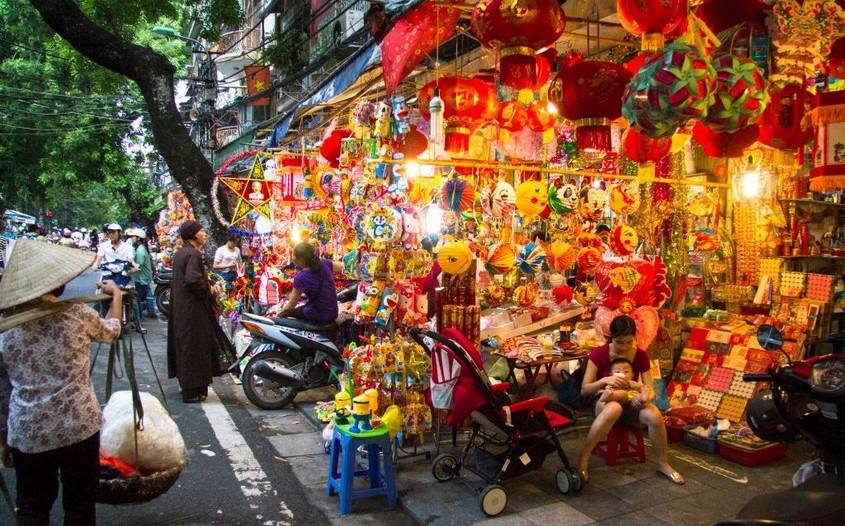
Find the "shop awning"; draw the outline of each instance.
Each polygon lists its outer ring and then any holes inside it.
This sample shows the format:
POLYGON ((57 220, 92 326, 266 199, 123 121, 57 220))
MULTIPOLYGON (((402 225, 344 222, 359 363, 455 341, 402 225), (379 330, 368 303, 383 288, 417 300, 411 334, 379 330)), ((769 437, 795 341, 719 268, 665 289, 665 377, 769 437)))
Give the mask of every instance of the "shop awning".
POLYGON ((29 224, 31 225, 36 223, 36 218, 33 216, 19 212, 15 210, 7 209, 4 214, 5 218, 9 221, 18 223, 29 224))
POLYGON ((357 52, 347 64, 322 81, 311 95, 294 109, 288 112, 274 128, 268 146, 273 147, 279 146, 290 128, 291 124, 295 118, 307 109, 327 102, 341 94, 354 83, 356 82, 365 70, 374 64, 381 62, 381 49, 374 41, 370 41, 367 45, 357 52))

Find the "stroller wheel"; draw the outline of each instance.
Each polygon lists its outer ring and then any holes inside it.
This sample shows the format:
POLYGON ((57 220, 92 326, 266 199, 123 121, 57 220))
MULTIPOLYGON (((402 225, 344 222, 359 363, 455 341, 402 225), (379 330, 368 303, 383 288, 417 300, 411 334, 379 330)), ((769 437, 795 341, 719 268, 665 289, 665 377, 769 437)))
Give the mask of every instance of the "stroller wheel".
POLYGON ((556 481, 557 489, 563 494, 569 494, 570 489, 574 489, 570 475, 566 470, 562 469, 557 471, 556 476, 556 481))
POLYGON ((578 470, 574 468, 569 468, 569 476, 571 480, 572 492, 576 493, 580 492, 583 488, 585 484, 582 474, 578 470))
POLYGON ((444 482, 453 479, 458 474, 456 469, 457 461, 453 455, 449 454, 441 454, 436 457, 432 463, 432 473, 435 479, 440 482, 444 482))
POLYGON ((490 485, 483 490, 480 496, 480 503, 482 511, 489 517, 494 517, 502 513, 507 505, 507 495, 504 489, 498 485, 490 485))

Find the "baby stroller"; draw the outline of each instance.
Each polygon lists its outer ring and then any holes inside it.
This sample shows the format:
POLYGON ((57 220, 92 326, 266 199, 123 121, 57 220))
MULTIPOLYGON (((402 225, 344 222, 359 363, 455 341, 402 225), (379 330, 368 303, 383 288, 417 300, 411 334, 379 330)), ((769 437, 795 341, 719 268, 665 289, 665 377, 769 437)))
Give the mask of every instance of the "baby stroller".
POLYGON ((487 486, 481 489, 480 504, 482 511, 490 517, 500 514, 507 506, 507 495, 500 481, 518 476, 541 467, 547 455, 556 451, 564 467, 556 473, 556 486, 562 494, 579 492, 583 485, 583 480, 578 470, 571 465, 561 446, 557 433, 576 424, 574 414, 570 409, 550 401, 546 395, 512 404, 504 391, 510 386, 506 383, 492 385, 483 369, 478 350, 458 331, 448 327, 439 334, 425 330, 415 329, 411 331, 411 336, 431 354, 432 370, 432 403, 434 407, 448 410, 447 424, 456 425, 469 416, 472 421, 469 440, 457 459, 453 454, 439 454, 432 463, 432 473, 437 480, 443 482, 459 476, 461 469, 465 468, 484 480, 487 486))

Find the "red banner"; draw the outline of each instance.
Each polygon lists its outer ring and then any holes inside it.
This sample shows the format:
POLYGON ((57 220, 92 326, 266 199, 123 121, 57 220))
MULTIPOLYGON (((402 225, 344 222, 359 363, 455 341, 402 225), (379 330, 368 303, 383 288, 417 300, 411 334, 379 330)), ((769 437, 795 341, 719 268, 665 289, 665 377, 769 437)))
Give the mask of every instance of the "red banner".
MULTIPOLYGON (((260 93, 264 92, 270 88, 270 68, 267 66, 254 66, 246 66, 244 69, 246 77, 247 87, 247 93, 250 98, 260 93)), ((270 96, 250 100, 249 105, 254 106, 264 106, 270 104, 270 96)))

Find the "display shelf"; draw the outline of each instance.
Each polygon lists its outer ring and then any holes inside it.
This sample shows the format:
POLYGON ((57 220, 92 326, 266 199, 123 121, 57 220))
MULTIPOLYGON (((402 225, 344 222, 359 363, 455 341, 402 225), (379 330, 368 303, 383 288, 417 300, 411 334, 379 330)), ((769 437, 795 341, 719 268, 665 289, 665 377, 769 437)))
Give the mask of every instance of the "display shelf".
MULTIPOLYGON (((494 327, 490 327, 481 331, 480 336, 482 340, 492 336, 496 336, 503 339, 525 335, 544 330, 557 325, 567 320, 580 316, 584 311, 584 306, 576 305, 565 310, 557 314, 551 315, 539 321, 515 328, 512 323, 494 327)), ((483 318, 485 313, 481 313, 483 318)))
POLYGON ((777 256, 786 260, 814 259, 827 260, 845 261, 845 256, 818 255, 799 255, 795 256, 777 256))
POLYGON ((814 205, 837 208, 845 208, 845 203, 835 203, 824 201, 815 200, 809 199, 781 199, 781 202, 788 203, 792 203, 814 205))

